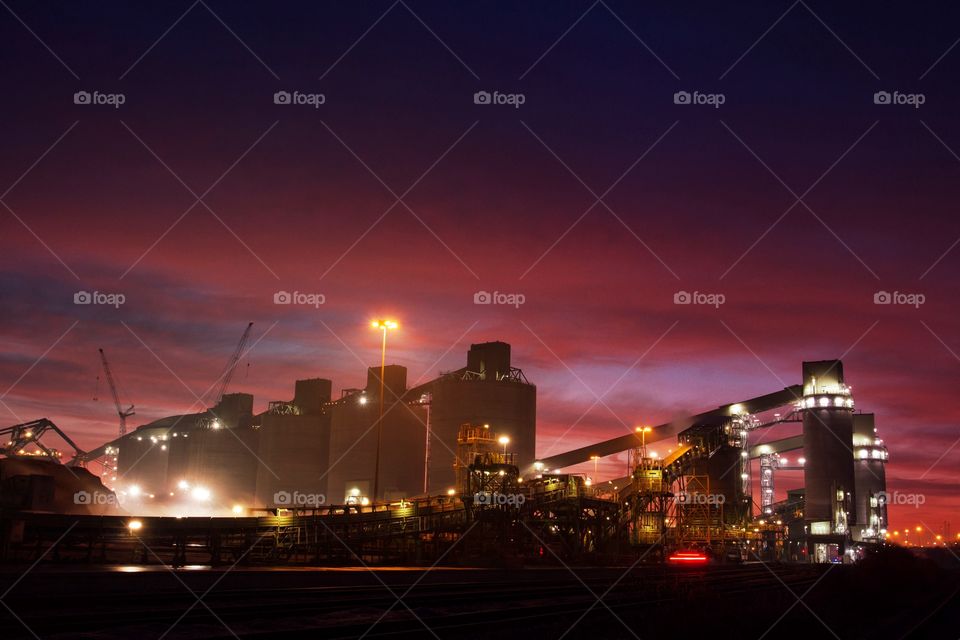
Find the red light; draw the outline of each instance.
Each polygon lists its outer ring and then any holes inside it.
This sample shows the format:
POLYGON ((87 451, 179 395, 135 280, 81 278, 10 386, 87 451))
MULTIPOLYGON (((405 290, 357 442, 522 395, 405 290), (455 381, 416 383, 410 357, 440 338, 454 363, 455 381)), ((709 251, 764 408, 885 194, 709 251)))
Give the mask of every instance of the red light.
POLYGON ((669 557, 669 561, 674 562, 699 563, 707 562, 707 558, 704 554, 695 552, 677 552, 669 557))

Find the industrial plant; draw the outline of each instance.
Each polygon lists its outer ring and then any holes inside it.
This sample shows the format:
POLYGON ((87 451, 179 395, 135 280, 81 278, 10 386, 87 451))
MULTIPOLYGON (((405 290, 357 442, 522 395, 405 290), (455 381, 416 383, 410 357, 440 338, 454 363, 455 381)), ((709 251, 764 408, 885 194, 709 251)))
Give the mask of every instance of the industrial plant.
POLYGON ((65 430, 46 418, 6 428, 2 434, 2 560, 28 560, 59 542, 58 555, 93 561, 160 561, 174 565, 239 561, 250 563, 422 563, 571 562, 737 563, 753 559, 795 563, 851 563, 887 538, 885 467, 889 457, 872 415, 857 408, 840 360, 803 362, 799 384, 659 425, 639 425, 620 437, 537 459, 537 389, 513 362, 509 343, 489 342, 470 345, 464 367, 410 386, 405 366, 382 363, 367 370, 365 387, 344 389, 334 398, 332 380, 321 377, 293 381, 292 399, 269 401, 266 411, 255 413, 253 395, 226 391, 250 327, 224 373, 214 405, 201 412, 170 416, 128 429, 135 408, 121 403, 107 357, 100 353, 120 422, 118 437, 88 452, 77 448, 65 430), (623 477, 604 480, 568 471, 571 466, 625 453, 628 462, 623 477), (790 470, 803 477, 803 486, 776 493, 778 478, 790 470), (47 443, 57 436, 75 450, 70 460, 47 443), (155 558, 137 556, 137 541, 145 541, 155 558), (795 431, 790 436, 766 439, 774 427, 795 431), (649 444, 667 442, 668 452, 658 456, 649 444))

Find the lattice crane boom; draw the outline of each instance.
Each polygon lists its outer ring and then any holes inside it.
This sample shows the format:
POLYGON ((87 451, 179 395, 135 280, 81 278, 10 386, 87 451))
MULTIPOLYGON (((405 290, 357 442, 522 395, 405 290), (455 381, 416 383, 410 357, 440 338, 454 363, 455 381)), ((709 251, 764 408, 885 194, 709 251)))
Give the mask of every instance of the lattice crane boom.
POLYGON ((100 347, 99 351, 105 376, 112 394, 119 420, 119 434, 122 438, 126 433, 126 418, 135 415, 134 406, 132 403, 126 410, 123 409, 116 384, 104 350, 100 347))
POLYGON ((228 361, 225 371, 221 377, 222 381, 215 400, 215 405, 220 403, 228 388, 247 342, 254 322, 250 322, 247 326, 234 352, 228 361))

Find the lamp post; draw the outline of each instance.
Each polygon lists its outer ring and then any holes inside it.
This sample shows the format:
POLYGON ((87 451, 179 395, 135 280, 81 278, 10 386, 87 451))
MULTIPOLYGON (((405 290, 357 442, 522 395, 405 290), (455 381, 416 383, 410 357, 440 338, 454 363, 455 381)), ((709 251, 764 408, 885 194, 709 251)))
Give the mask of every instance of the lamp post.
POLYGON ((385 371, 385 360, 387 333, 388 329, 395 329, 399 326, 395 321, 385 320, 376 320, 371 323, 372 328, 382 331, 381 367, 380 374, 379 415, 377 426, 377 437, 373 494, 372 498, 375 502, 379 494, 379 479, 380 457, 382 434, 382 426, 384 410, 384 397, 385 385, 384 381, 385 371))
POLYGON ((501 436, 498 440, 499 444, 503 445, 503 454, 505 460, 507 453, 507 446, 510 441, 509 437, 505 436, 501 436))
POLYGON ((648 426, 642 427, 639 426, 635 428, 636 433, 639 433, 641 437, 641 455, 644 459, 646 457, 645 438, 646 434, 652 432, 652 428, 648 426))

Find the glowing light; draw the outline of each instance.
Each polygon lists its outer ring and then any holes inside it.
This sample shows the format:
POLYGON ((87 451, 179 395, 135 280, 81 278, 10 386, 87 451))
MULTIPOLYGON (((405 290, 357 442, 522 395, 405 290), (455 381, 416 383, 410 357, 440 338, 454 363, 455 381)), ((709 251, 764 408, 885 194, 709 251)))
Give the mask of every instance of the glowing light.
POLYGON ((188 481, 184 480, 180 480, 177 485, 179 489, 184 490, 190 489, 190 485, 188 481))
POLYGON ((232 512, 237 515, 238 515, 242 514, 244 510, 242 506, 240 505, 234 505, 232 508, 232 512))
POLYGON ((368 401, 365 395, 361 395, 358 401, 360 405, 366 405, 368 401))
POLYGON ((673 562, 690 563, 707 563, 707 556, 698 552, 676 552, 669 557, 669 561, 673 562))
POLYGON ((191 496, 196 500, 201 501, 206 501, 210 500, 212 494, 210 490, 204 487, 199 486, 194 488, 191 492, 191 496))
POLYGON ((219 420, 215 419, 211 424, 211 428, 215 430, 219 430, 222 426, 219 420))
POLYGON ((143 523, 139 520, 132 520, 128 522, 127 526, 130 531, 137 531, 143 528, 143 523))
POLYGON ((128 494, 132 496, 132 497, 136 497, 140 496, 142 492, 141 488, 137 485, 131 485, 128 489, 128 494))
POLYGON ((510 441, 509 437, 505 436, 501 436, 498 440, 499 444, 503 445, 507 445, 510 441))
POLYGON ((394 321, 390 320, 375 320, 371 322, 371 327, 375 329, 387 330, 388 329, 394 329, 398 328, 398 323, 394 321))
POLYGON ((451 488, 447 490, 447 495, 449 496, 453 496, 456 494, 456 490, 453 488, 451 488))

